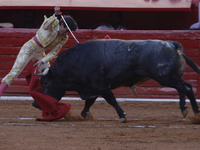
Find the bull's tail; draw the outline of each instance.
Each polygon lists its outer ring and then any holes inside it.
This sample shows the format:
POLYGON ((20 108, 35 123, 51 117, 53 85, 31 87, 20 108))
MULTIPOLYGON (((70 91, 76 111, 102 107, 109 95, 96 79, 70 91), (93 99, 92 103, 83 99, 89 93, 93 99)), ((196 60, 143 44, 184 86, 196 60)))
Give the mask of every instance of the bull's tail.
POLYGON ((173 41, 167 41, 174 46, 176 51, 180 54, 184 53, 183 52, 183 47, 179 42, 173 41))
POLYGON ((200 74, 200 67, 192 60, 184 54, 182 53, 181 55, 183 56, 188 65, 192 68, 199 74, 200 74))
POLYGON ((179 54, 184 58, 188 65, 192 68, 199 74, 200 74, 200 67, 192 60, 183 53, 183 47, 179 42, 173 41, 169 41, 170 44, 174 44, 173 45, 179 54))

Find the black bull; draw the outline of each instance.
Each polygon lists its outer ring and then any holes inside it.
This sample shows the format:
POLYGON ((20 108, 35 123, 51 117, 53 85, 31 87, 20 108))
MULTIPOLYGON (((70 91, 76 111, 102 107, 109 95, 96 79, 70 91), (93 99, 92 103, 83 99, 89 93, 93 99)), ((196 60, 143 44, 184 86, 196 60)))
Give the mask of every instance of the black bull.
POLYGON ((187 96, 191 103, 194 113, 199 113, 199 109, 191 85, 183 80, 182 77, 185 69, 186 63, 198 73, 200 73, 199 66, 186 56, 183 53, 183 48, 180 43, 173 41, 151 40, 122 40, 114 39, 110 40, 94 40, 79 44, 66 50, 60 54, 53 65, 49 69, 48 74, 41 77, 41 84, 43 91, 43 93, 51 96, 59 100, 63 97, 66 91, 77 91, 82 99, 86 100, 84 109, 82 110, 81 115, 86 118, 90 108, 100 94, 107 102, 115 108, 120 119, 120 122, 126 122, 125 113, 118 104, 114 95, 111 90, 123 86, 134 87, 150 79, 154 79, 162 85, 174 88, 178 91, 180 98, 180 108, 184 117, 187 115, 187 108, 185 100, 185 96, 187 96))

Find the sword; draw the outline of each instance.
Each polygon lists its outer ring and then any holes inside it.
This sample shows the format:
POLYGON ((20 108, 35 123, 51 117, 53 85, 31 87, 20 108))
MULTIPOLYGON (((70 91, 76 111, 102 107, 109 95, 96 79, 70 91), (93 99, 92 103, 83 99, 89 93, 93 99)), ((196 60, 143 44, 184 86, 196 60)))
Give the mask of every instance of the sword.
POLYGON ((62 16, 61 17, 63 20, 68 29, 73 37, 75 39, 78 44, 79 42, 74 35, 69 27, 62 14, 62 12, 60 12, 58 13, 62 16))

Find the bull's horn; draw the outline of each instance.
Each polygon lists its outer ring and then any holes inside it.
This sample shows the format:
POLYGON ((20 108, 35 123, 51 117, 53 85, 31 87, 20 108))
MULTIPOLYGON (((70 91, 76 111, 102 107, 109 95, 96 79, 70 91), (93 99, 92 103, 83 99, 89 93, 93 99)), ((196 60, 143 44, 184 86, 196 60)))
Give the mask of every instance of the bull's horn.
POLYGON ((48 74, 49 68, 50 67, 46 68, 45 69, 42 73, 38 74, 34 74, 34 75, 39 76, 44 76, 48 74))
POLYGON ((39 73, 41 74, 34 74, 32 75, 39 76, 43 76, 43 73, 39 73))
POLYGON ((49 71, 49 67, 48 68, 44 68, 46 69, 42 72, 43 75, 47 75, 49 71))

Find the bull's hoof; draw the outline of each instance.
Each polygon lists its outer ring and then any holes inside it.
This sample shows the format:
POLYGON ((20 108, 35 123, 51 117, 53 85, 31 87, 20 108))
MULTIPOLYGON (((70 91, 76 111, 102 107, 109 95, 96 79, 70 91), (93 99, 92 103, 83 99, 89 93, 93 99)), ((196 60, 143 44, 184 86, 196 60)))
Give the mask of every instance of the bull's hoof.
POLYGON ((82 117, 86 119, 86 112, 84 111, 82 111, 81 114, 82 117))
POLYGON ((93 117, 91 113, 90 112, 86 112, 86 116, 85 119, 88 120, 93 120, 93 117))
POLYGON ((119 121, 120 123, 124 123, 128 120, 125 118, 120 118, 119 121))
POLYGON ((187 107, 186 109, 182 111, 182 114, 184 118, 187 116, 188 112, 187 107))
POLYGON ((193 124, 200 124, 200 113, 195 113, 194 117, 189 117, 189 118, 193 124))

